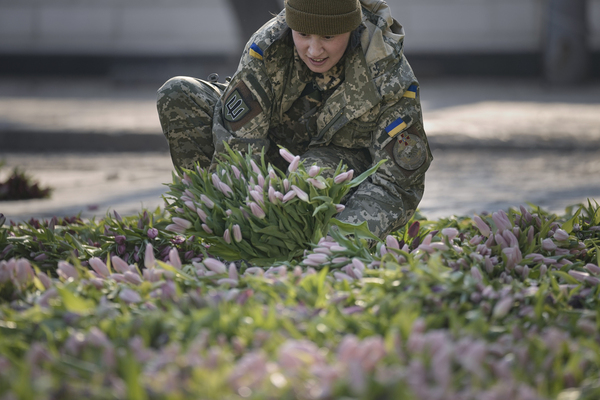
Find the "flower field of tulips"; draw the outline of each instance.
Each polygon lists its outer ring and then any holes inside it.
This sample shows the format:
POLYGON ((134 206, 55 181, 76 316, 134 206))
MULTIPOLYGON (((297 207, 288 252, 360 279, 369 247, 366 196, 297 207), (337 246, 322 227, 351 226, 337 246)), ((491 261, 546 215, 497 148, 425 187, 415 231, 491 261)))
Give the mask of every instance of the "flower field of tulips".
POLYGON ((536 399, 597 400, 600 396, 600 206, 594 201, 568 208, 563 215, 553 215, 533 206, 468 216, 454 216, 431 222, 418 213, 406 226, 374 245, 357 228, 352 235, 343 226, 331 230, 327 221, 306 220, 321 232, 298 239, 289 235, 264 250, 253 246, 257 232, 268 226, 275 205, 307 210, 306 218, 319 218, 318 206, 332 215, 353 178, 340 169, 333 177, 319 179, 319 171, 299 169, 291 198, 284 203, 284 180, 296 177, 275 175, 261 187, 258 174, 266 180, 270 173, 258 165, 256 171, 238 169, 247 181, 252 174, 255 185, 248 188, 201 171, 174 179, 165 210, 143 210, 136 216, 108 215, 101 220, 83 221, 77 217, 13 224, 0 216, 0 399, 297 399, 532 400, 536 399), (234 191, 249 197, 245 205, 233 207, 234 191), (267 200, 271 203, 264 216, 248 203, 254 202, 264 213, 267 200), (340 189, 321 196, 318 190, 340 189))

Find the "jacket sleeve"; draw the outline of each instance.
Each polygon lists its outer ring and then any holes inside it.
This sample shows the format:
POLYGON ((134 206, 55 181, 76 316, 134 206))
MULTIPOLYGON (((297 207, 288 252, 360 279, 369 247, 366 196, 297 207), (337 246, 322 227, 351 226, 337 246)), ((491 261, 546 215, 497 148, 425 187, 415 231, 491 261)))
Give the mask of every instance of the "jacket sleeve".
POLYGON ((385 160, 376 173, 362 183, 347 201, 345 210, 337 216, 342 222, 359 223, 367 221, 370 231, 381 238, 405 225, 413 215, 423 195, 425 174, 432 160, 432 156, 423 127, 421 110, 417 84, 415 81, 400 99, 390 104, 382 106, 376 130, 372 134, 372 141, 370 149, 373 165, 377 164, 380 160, 385 160))
POLYGON ((265 57, 262 50, 251 39, 246 46, 237 70, 230 82, 227 89, 216 105, 213 118, 213 137, 215 148, 215 155, 213 159, 213 166, 216 158, 225 151, 223 142, 227 143, 231 148, 238 151, 247 152, 249 144, 253 153, 259 153, 263 147, 268 150, 269 141, 267 137, 271 117, 273 92, 272 88, 265 66, 265 57))

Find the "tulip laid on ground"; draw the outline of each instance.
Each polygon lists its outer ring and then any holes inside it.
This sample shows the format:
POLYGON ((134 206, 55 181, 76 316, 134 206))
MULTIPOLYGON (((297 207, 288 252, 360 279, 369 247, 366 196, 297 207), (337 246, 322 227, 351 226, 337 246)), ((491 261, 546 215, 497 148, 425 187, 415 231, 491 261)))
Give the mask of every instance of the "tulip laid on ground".
POLYGON ((258 162, 249 155, 243 155, 228 148, 226 153, 216 167, 216 173, 197 168, 183 171, 181 176, 174 175, 166 200, 168 209, 173 214, 172 223, 166 228, 173 232, 194 235, 210 245, 209 254, 228 260, 247 260, 258 265, 268 265, 277 261, 287 261, 299 257, 310 245, 326 235, 331 225, 337 223, 334 216, 344 208, 339 202, 349 190, 358 185, 377 170, 380 163, 353 180, 353 171, 340 164, 331 179, 321 176, 322 169, 315 164, 306 170, 299 156, 295 156, 282 148, 280 152, 283 158, 291 164, 288 171, 284 172, 264 163, 264 152, 258 162))

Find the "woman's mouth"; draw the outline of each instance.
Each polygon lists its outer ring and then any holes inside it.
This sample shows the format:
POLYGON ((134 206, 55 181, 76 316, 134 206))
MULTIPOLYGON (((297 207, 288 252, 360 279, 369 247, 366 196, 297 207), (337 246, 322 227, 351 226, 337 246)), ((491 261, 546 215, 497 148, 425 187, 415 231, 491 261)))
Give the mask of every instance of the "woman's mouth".
POLYGON ((324 64, 326 62, 327 58, 309 58, 309 59, 313 65, 319 66, 324 64))

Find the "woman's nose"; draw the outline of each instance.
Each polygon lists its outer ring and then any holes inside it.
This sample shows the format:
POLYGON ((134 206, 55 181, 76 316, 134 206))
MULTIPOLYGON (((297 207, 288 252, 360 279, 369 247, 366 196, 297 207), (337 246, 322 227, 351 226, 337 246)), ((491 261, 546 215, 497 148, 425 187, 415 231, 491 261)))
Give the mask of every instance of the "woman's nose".
POLYGON ((323 48, 319 40, 315 40, 311 40, 309 44, 308 54, 311 56, 318 56, 322 54, 322 50, 323 48))

